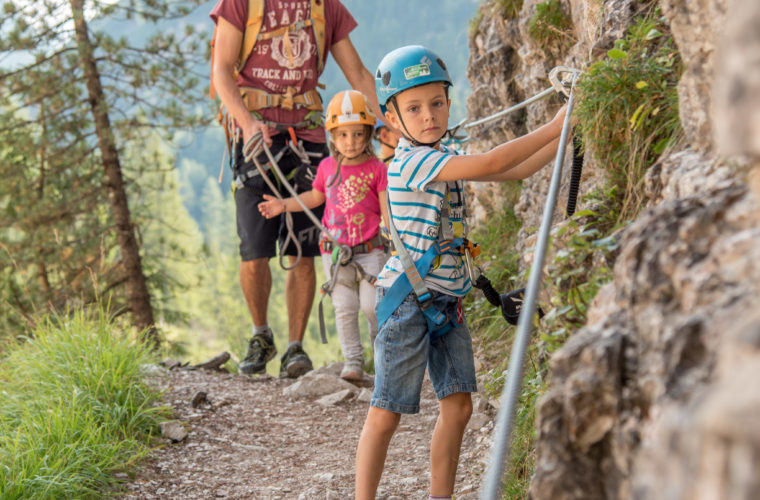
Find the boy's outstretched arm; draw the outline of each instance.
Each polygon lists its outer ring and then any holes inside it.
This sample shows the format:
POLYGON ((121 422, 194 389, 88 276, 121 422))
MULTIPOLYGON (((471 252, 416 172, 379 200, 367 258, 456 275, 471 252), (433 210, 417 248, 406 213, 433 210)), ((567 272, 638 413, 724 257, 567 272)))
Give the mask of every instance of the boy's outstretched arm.
MULTIPOLYGON (((276 216, 284 212, 289 212, 304 211, 301 205, 294 197, 286 198, 281 200, 271 195, 265 194, 263 196, 266 201, 259 203, 258 208, 261 214, 268 219, 276 216)), ((299 194, 300 199, 309 209, 314 208, 325 202, 325 194, 315 189, 299 194)))
MULTIPOLYGON (((554 142, 560 135, 565 116, 566 106, 563 106, 550 122, 529 133, 498 146, 485 153, 452 157, 433 180, 438 181, 473 180, 480 180, 504 173, 522 164, 554 142)), ((533 165, 532 161, 526 165, 533 165)), ((542 154, 546 154, 545 150, 542 154)))
POLYGON ((527 159, 514 167, 502 173, 482 177, 470 180, 477 181, 505 181, 525 179, 545 166, 553 159, 555 158, 559 142, 559 136, 536 152, 527 159))

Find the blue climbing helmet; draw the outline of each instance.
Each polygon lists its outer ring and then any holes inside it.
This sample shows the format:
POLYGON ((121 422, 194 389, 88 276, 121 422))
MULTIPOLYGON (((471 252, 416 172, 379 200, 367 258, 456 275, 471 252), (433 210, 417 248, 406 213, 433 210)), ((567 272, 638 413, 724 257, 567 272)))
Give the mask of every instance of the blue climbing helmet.
POLYGON ((447 88, 452 85, 452 80, 442 59, 432 51, 420 45, 411 45, 398 48, 385 55, 379 64, 375 76, 376 91, 380 108, 384 114, 387 110, 387 103, 395 95, 407 89, 433 82, 443 82, 447 84, 447 88))

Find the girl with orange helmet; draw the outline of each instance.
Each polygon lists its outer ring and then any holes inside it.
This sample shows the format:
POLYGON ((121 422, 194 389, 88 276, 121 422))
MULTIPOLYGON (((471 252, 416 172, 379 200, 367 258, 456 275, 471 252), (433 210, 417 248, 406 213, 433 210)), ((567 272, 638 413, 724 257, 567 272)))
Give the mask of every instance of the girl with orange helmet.
MULTIPOLYGON (((331 155, 320 163, 311 190, 298 195, 305 206, 311 208, 326 203, 322 223, 337 242, 329 240, 324 236, 320 245, 325 272, 333 286, 331 294, 336 317, 336 329, 345 361, 341 377, 347 380, 361 380, 364 375, 364 351, 361 343, 358 314, 360 309, 368 322, 372 343, 377 333, 374 280, 386 261, 380 230, 381 217, 387 222, 386 194, 387 178, 386 165, 374 156, 371 141, 376 118, 363 94, 353 89, 335 94, 327 107, 324 126, 328 132, 331 155)), ((295 198, 280 199, 264 194, 265 201, 257 206, 264 217, 271 218, 288 211, 301 211, 302 207, 295 198)))

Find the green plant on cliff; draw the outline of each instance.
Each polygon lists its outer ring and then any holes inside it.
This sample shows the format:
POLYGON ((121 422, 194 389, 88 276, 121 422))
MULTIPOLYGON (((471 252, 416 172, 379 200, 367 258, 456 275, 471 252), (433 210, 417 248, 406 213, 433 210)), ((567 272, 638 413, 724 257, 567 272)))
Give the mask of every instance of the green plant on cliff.
POLYGON ((618 248, 618 240, 615 233, 621 224, 617 223, 619 207, 617 189, 614 185, 608 190, 598 189, 583 197, 584 206, 593 207, 577 212, 571 219, 556 227, 552 235, 553 245, 557 249, 547 267, 548 278, 544 283, 551 298, 545 306, 547 313, 538 327, 540 358, 545 359, 564 344, 569 335, 586 324, 588 309, 600 288, 612 279, 611 266, 618 248))
POLYGON ((536 11, 529 20, 528 28, 528 32, 531 37, 543 50, 547 50, 554 44, 558 45, 560 50, 568 48, 574 41, 572 33, 573 24, 570 16, 563 7, 560 0, 548 0, 536 5, 536 11))
POLYGON ((620 221, 636 216, 643 200, 642 179, 645 172, 668 147, 678 142, 682 134, 678 111, 677 84, 681 74, 681 60, 665 22, 656 8, 651 14, 641 19, 632 26, 624 39, 616 41, 614 48, 608 51, 607 57, 591 65, 578 83, 578 104, 575 111, 585 143, 593 145, 593 152, 600 165, 604 166, 611 184, 617 186, 621 204, 620 221))
POLYGON ((495 0, 494 2, 495 6, 499 8, 499 12, 504 18, 511 19, 516 18, 522 8, 523 4, 523 0, 495 0))

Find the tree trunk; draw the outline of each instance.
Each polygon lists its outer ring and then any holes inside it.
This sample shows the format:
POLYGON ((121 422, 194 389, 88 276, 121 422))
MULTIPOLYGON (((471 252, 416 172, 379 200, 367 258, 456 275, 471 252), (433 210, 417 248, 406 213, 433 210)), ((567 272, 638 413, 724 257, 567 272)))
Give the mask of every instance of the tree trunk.
POLYGON ((84 74, 103 164, 105 170, 107 187, 121 252, 122 264, 126 277, 127 301, 133 316, 133 322, 136 327, 144 332, 145 340, 151 343, 157 348, 160 343, 154 323, 154 317, 146 282, 142 269, 139 249, 131 219, 122 172, 99 75, 93 53, 93 48, 89 39, 87 22, 84 16, 83 7, 84 0, 70 0, 79 54, 84 74))

